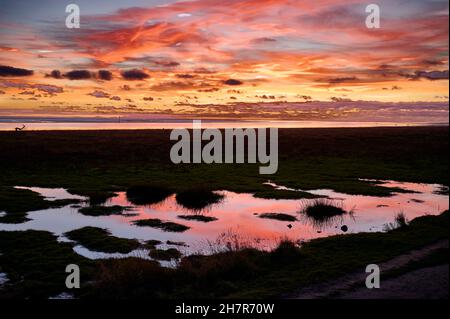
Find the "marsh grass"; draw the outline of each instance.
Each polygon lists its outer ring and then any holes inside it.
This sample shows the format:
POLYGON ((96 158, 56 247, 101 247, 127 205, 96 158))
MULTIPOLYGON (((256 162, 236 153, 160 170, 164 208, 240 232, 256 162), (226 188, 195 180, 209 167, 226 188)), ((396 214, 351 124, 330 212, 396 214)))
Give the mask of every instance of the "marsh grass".
POLYGON ((200 189, 190 190, 184 191, 177 193, 176 198, 177 203, 183 207, 190 210, 197 211, 201 211, 215 204, 221 203, 224 199, 224 195, 212 191, 200 189))
POLYGON ((140 220, 137 220, 132 223, 134 224, 141 227, 149 227, 161 229, 161 230, 169 232, 183 232, 189 229, 190 229, 190 227, 180 224, 173 222, 161 221, 163 220, 157 219, 144 219, 140 220))
POLYGON ((67 264, 75 263, 80 266, 82 273, 82 288, 74 291, 76 298, 116 299, 169 298, 174 299, 188 296, 192 298, 273 298, 307 285, 322 283, 365 267, 369 263, 380 262, 448 237, 448 221, 449 213, 446 212, 439 216, 425 216, 417 218, 410 222, 408 227, 387 232, 348 234, 313 240, 303 244, 299 249, 294 243, 282 242, 272 253, 245 247, 235 251, 222 251, 212 256, 203 256, 195 255, 182 258, 176 268, 163 268, 158 262, 136 258, 115 259, 92 261, 78 255, 72 250, 72 244, 58 242, 56 236, 43 231, 0 231, 0 263, 11 282, 0 291, 0 297, 19 298, 46 298, 66 290, 64 283, 67 275, 64 271, 67 264))
POLYGON ((156 248, 156 246, 162 244, 162 242, 158 240, 148 240, 144 242, 143 247, 149 250, 157 249, 156 248))
POLYGON ((140 247, 142 245, 138 241, 134 239, 130 239, 120 238, 113 236, 111 234, 108 230, 94 227, 85 227, 78 229, 65 233, 65 236, 71 240, 78 242, 81 245, 91 250, 96 251, 108 253, 122 253, 126 254, 140 247))
POLYGON ((338 222, 342 222, 345 215, 348 215, 352 217, 354 213, 353 209, 349 211, 345 210, 345 208, 342 200, 335 200, 327 198, 319 198, 302 202, 301 207, 299 211, 299 214, 316 229, 322 229, 330 227, 334 224, 338 222))
POLYGON ((396 223, 399 227, 400 228, 408 226, 409 222, 404 213, 405 212, 401 212, 396 215, 395 220, 396 223))
MULTIPOLYGON (((264 193, 264 198, 284 198, 291 195, 298 198, 298 193, 270 189, 266 184, 267 177, 259 174, 259 164, 183 165, 173 165, 168 155, 173 143, 168 143, 170 130, 114 130, 110 131, 53 131, 29 132, 19 136, 10 132, 0 132, 0 166, 3 170, 0 179, 0 185, 30 185, 42 187, 64 187, 76 194, 82 195, 93 190, 123 191, 130 187, 148 183, 170 187, 176 193, 190 188, 203 188, 241 192, 264 193)), ((339 129, 279 129, 279 145, 280 163, 278 172, 272 178, 277 184, 296 189, 312 189, 325 188, 344 193, 378 196, 387 196, 392 193, 391 189, 358 180, 363 178, 444 184, 448 186, 448 150, 449 128, 443 127, 365 128, 339 129)))
POLYGON ((448 212, 440 216, 429 216, 415 219, 405 231, 394 230, 388 233, 364 233, 335 236, 311 241, 299 246, 289 240, 282 240, 275 249, 269 252, 261 251, 239 243, 235 250, 223 250, 208 256, 194 255, 183 257, 175 269, 165 269, 147 261, 139 261, 131 259, 117 261, 118 265, 111 261, 104 261, 99 280, 95 281, 89 294, 98 298, 111 296, 122 298, 130 298, 138 296, 148 298, 178 298, 187 295, 191 298, 276 298, 285 293, 307 285, 319 283, 341 276, 361 268, 370 263, 389 259, 415 248, 434 242, 440 238, 448 238, 448 212))
POLYGON ((116 299, 151 298, 161 298, 161 288, 170 289, 172 281, 169 276, 174 272, 170 269, 161 267, 158 261, 150 260, 144 260, 140 258, 130 257, 131 258, 102 260, 98 263, 98 267, 94 274, 95 277, 94 290, 90 289, 84 291, 88 298, 112 298, 116 299))
POLYGON ((0 217, 0 223, 22 223, 28 220, 27 215, 28 212, 53 208, 60 208, 68 205, 81 203, 79 199, 62 199, 51 201, 46 200, 44 197, 37 193, 27 189, 20 189, 12 187, 0 186, 0 211, 2 211, 6 214, 0 217))
POLYGON ((178 215, 178 218, 191 221, 195 221, 202 222, 206 223, 215 221, 219 220, 215 217, 208 216, 197 214, 193 215, 178 215))
POLYGON ((83 207, 79 209, 79 212, 84 215, 89 216, 104 216, 117 215, 121 215, 128 211, 129 211, 133 208, 117 205, 113 205, 115 206, 95 206, 83 207))
POLYGON ((297 218, 294 216, 288 214, 280 213, 264 213, 258 215, 259 218, 270 219, 278 220, 281 221, 292 222, 297 221, 297 218))
POLYGON ((82 285, 93 277, 91 275, 95 266, 95 262, 79 255, 73 250, 73 243, 58 242, 56 235, 43 231, 28 230, 26 231, 0 231, 0 262, 2 269, 7 275, 9 280, 8 284, 0 289, 0 299, 31 299, 38 298, 42 300, 66 290, 65 281, 67 274, 64 270, 68 264, 77 264, 82 270, 82 285))
POLYGON ((188 247, 189 245, 184 242, 180 242, 168 240, 167 239, 166 244, 169 245, 184 247, 188 247))
POLYGON ((126 194, 128 201, 135 205, 150 205, 157 204, 163 201, 174 193, 168 188, 159 186, 145 185, 139 185, 137 186, 133 186, 127 189, 126 194))
POLYGON ((438 189, 438 190, 435 191, 434 194, 441 195, 447 195, 448 197, 449 193, 449 187, 445 185, 441 185, 438 189))
POLYGON ((396 229, 403 229, 409 226, 409 222, 406 216, 403 211, 402 211, 395 215, 394 222, 388 223, 385 225, 384 226, 383 230, 386 231, 390 231, 396 229))
POLYGON ((107 191, 97 191, 93 192, 89 192, 86 194, 89 199, 89 204, 92 206, 96 206, 105 204, 108 200, 112 198, 117 196, 117 194, 113 192, 107 191))
MULTIPOLYGON (((267 240, 252 236, 241 234, 238 229, 231 229, 231 228, 221 233, 213 240, 207 240, 206 243, 208 248, 206 252, 198 252, 198 254, 206 253, 207 254, 215 254, 225 252, 234 252, 239 251, 245 249, 255 249, 262 250, 267 249, 270 245, 267 240)), ((276 243, 272 246, 275 247, 276 243)))
POLYGON ((150 257, 156 260, 161 260, 165 261, 176 260, 180 259, 182 257, 182 253, 178 250, 175 248, 170 248, 166 250, 158 249, 151 250, 149 254, 150 257))

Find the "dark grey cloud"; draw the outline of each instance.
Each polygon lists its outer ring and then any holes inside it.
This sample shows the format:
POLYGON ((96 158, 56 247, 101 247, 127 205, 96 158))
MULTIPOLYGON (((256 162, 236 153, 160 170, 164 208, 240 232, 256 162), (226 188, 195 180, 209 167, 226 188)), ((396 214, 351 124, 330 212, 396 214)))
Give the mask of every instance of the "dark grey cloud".
POLYGON ((224 84, 232 86, 236 86, 244 84, 243 83, 242 81, 234 79, 229 79, 225 81, 224 80, 224 84))
POLYGON ((64 77, 68 78, 70 80, 84 80, 92 78, 92 74, 87 70, 72 70, 74 71, 70 71, 64 74, 64 77))
POLYGON ((443 71, 429 71, 431 72, 423 71, 417 71, 412 77, 413 79, 424 78, 430 80, 448 80, 449 78, 449 71, 447 70, 443 71))
POLYGON ((141 70, 137 69, 133 69, 131 70, 123 71, 121 74, 124 79, 129 80, 142 80, 146 79, 150 77, 148 74, 141 70))
POLYGON ((47 75, 47 77, 51 77, 57 79, 61 79, 63 78, 61 72, 58 70, 53 70, 50 72, 51 73, 47 75))
POLYGON ((27 76, 29 76, 33 75, 34 72, 31 70, 24 69, 20 68, 17 68, 9 66, 0 65, 0 76, 5 77, 27 76))
POLYGON ((98 73, 98 77, 99 79, 107 81, 111 81, 113 76, 111 72, 107 70, 99 70, 98 73))

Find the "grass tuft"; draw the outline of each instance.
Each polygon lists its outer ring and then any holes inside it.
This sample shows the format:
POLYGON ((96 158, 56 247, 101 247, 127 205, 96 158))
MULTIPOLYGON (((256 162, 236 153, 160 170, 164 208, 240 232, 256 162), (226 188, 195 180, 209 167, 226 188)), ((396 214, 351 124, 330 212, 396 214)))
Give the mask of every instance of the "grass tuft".
POLYGON ((314 228, 321 229, 329 227, 334 223, 340 220, 342 220, 344 215, 353 215, 353 211, 347 211, 344 209, 343 202, 334 200, 327 198, 319 198, 311 201, 303 201, 299 213, 308 221, 312 224, 314 228))
POLYGON ((129 188, 126 193, 128 199, 132 204, 137 205, 150 205, 159 203, 163 201, 174 193, 169 189, 164 187, 150 186, 146 185, 146 186, 142 185, 140 186, 133 186, 129 188))
POLYGON ((191 221, 197 221, 206 223, 211 222, 219 220, 218 219, 214 217, 201 215, 179 215, 178 218, 191 221))
POLYGON ((176 196, 177 203, 185 208, 196 211, 199 211, 207 208, 212 205, 220 203, 224 198, 224 196, 215 192, 204 190, 189 190, 187 191, 179 192, 176 196))
POLYGON ((324 219, 331 217, 344 215, 349 213, 343 209, 343 205, 341 201, 336 201, 326 198, 319 198, 309 202, 304 201, 300 210, 300 213, 319 220, 324 219))
POLYGON ((87 216, 102 216, 119 215, 123 214, 126 211, 128 211, 132 208, 116 205, 112 206, 96 206, 84 207, 80 209, 79 210, 80 213, 87 216))
POLYGON ((286 221, 291 222, 297 221, 297 218, 294 216, 288 214, 280 213, 265 213, 258 215, 260 218, 271 219, 282 221, 286 221))
POLYGON ((171 232, 183 232, 189 229, 190 229, 190 227, 180 224, 172 222, 166 222, 159 219, 143 219, 141 220, 137 220, 133 222, 136 225, 142 227, 151 227, 161 229, 164 231, 171 232))
POLYGON ((389 231, 397 229, 402 229, 406 228, 409 224, 409 222, 406 216, 403 212, 401 212, 397 214, 394 219, 394 222, 386 223, 388 224, 384 225, 384 231, 389 231))

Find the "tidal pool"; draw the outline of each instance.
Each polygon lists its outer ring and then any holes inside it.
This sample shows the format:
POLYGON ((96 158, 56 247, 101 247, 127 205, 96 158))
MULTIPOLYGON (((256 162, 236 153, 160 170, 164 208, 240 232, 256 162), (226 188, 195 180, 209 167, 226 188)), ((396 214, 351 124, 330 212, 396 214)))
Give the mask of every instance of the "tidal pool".
MULTIPOLYGON (((388 223, 392 223, 397 215, 402 212, 410 220, 426 214, 436 215, 449 208, 448 195, 442 193, 443 185, 431 184, 406 183, 391 181, 379 181, 376 185, 401 189, 406 192, 393 193, 391 197, 381 197, 343 194, 330 190, 307 190, 312 194, 325 196, 339 203, 346 210, 353 213, 330 219, 325 223, 319 223, 299 213, 302 207, 314 200, 281 200, 256 198, 250 193, 236 193, 228 191, 218 191, 224 196, 224 200, 202 211, 193 211, 178 205, 174 194, 158 204, 144 206, 131 204, 128 200, 125 192, 118 192, 116 197, 110 198, 105 205, 110 206, 118 205, 132 207, 125 214, 104 216, 86 216, 79 212, 80 208, 89 206, 87 198, 70 194, 64 189, 55 189, 28 187, 23 187, 41 194, 49 200, 64 199, 80 199, 84 201, 79 205, 70 205, 60 208, 28 212, 29 221, 19 224, 0 224, 0 230, 6 231, 23 230, 42 230, 51 232, 57 235, 59 241, 70 241, 62 235, 69 231, 88 226, 108 229, 113 236, 138 240, 142 242, 149 240, 158 240, 163 243, 157 246, 161 249, 176 248, 185 255, 196 253, 208 254, 231 248, 248 247, 269 250, 274 248, 282 239, 290 239, 299 243, 312 239, 344 233, 341 227, 346 226, 347 233, 383 231, 388 223), (135 225, 136 221, 145 219, 158 219, 188 226, 188 230, 181 232, 170 232, 155 228, 135 225), (271 214, 275 213, 296 216, 296 221, 284 221, 259 217, 267 213, 271 214), (203 222, 196 219, 179 218, 180 216, 199 215, 211 217, 209 222, 203 222)), ((92 259, 117 258, 132 256, 149 259, 147 249, 138 249, 126 254, 111 254, 92 251, 77 244, 73 249, 79 254, 92 259)), ((267 186, 283 190, 293 190, 267 181, 267 186)), ((172 266, 173 262, 162 262, 163 265, 172 266)))

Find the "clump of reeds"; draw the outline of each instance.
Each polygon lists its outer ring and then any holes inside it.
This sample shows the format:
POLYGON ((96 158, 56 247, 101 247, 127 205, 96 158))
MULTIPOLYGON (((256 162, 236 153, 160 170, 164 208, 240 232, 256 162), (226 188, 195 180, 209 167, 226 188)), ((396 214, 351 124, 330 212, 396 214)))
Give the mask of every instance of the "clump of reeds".
POLYGON ((196 211, 200 211, 205 209, 212 205, 217 204, 223 201, 224 195, 212 191, 206 190, 188 190, 177 193, 176 198, 177 203, 183 207, 192 210, 196 211))
POLYGON ((127 198, 132 204, 137 205, 149 205, 156 204, 164 200, 174 193, 174 192, 165 187, 158 186, 140 185, 137 186, 133 186, 129 188, 126 192, 127 198))
POLYGON ((311 200, 304 200, 300 209, 299 213, 310 222, 311 222, 314 228, 323 228, 328 227, 340 219, 341 221, 345 215, 353 216, 353 210, 348 211, 344 208, 343 201, 326 198, 319 198, 311 200))

